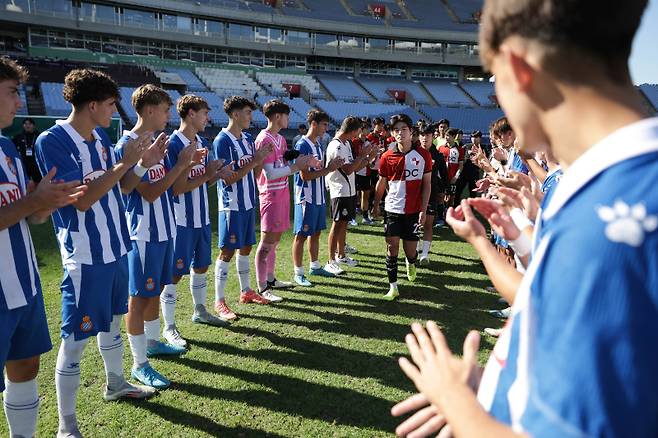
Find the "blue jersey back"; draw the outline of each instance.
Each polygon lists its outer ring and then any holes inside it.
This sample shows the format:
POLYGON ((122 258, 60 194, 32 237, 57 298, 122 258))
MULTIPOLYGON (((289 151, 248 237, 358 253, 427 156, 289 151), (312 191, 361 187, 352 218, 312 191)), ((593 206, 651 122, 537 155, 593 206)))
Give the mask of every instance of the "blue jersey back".
MULTIPOLYGON (((28 225, 26 219, 22 219, 17 223, 0 231, 0 249, 3 253, 4 259, 0 267, 0 310, 14 309, 27 305, 37 294, 41 293, 41 287, 35 253, 28 225)), ((0 211, 26 195, 28 178, 16 147, 8 138, 0 136, 0 211)))
MULTIPOLYGON (((231 134, 225 127, 217 136, 213 143, 213 159, 224 159, 226 164, 233 162, 233 170, 238 170, 249 163, 254 158, 255 150, 255 146, 254 141, 251 135, 247 133, 242 133, 242 137, 238 139, 231 134)), ((256 195, 256 184, 253 170, 250 170, 243 178, 228 186, 223 180, 219 180, 217 186, 219 202, 219 210, 224 211, 246 211, 254 208, 256 195)))
MULTIPOLYGON (((322 205, 326 203, 325 195, 325 178, 324 176, 308 181, 304 181, 301 177, 301 172, 295 173, 295 203, 299 204, 303 202, 307 202, 316 205, 322 205)), ((295 149, 299 151, 301 155, 312 155, 322 163, 324 163, 324 150, 319 142, 314 144, 308 137, 304 136, 295 144, 295 149)), ((311 169, 316 171, 322 169, 311 169)))

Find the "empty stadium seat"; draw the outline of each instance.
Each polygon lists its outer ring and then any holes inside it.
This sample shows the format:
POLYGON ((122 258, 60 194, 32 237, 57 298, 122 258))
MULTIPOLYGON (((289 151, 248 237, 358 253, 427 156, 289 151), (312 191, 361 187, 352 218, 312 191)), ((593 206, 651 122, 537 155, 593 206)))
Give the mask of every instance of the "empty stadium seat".
POLYGON ((388 93, 388 90, 404 90, 408 93, 420 104, 432 104, 430 96, 423 90, 421 85, 412 81, 400 78, 388 77, 374 77, 362 76, 358 78, 358 82, 379 100, 385 102, 394 100, 392 96, 388 93))
POLYGON ((357 84, 352 78, 340 75, 322 75, 316 77, 332 95, 338 100, 353 101, 372 102, 373 99, 357 84))
POLYGON ((186 84, 188 92, 203 91, 208 91, 208 89, 194 73, 190 70, 183 68, 164 67, 166 68, 162 69, 166 72, 178 74, 178 75, 186 84))
POLYGON ((474 106, 473 102, 456 86, 447 81, 441 81, 423 80, 423 83, 434 99, 441 105, 453 105, 474 106))
POLYGON ((349 102, 318 100, 316 103, 319 108, 328 113, 331 118, 339 125, 344 118, 351 115, 361 117, 367 116, 370 117, 376 117, 380 116, 385 117, 399 113, 404 113, 408 115, 415 121, 423 119, 422 115, 406 105, 396 104, 370 103, 349 102))
POLYGON ((233 95, 239 95, 251 98, 256 94, 268 94, 244 71, 235 69, 221 69, 201 67, 196 67, 196 73, 209 88, 220 96, 233 95))
POLYGON ((480 105, 485 106, 490 106, 495 105, 495 101, 491 98, 495 93, 494 84, 489 82, 467 81, 461 84, 461 85, 480 105))
POLYGON ((19 85, 19 94, 21 102, 21 107, 17 112, 18 115, 27 115, 28 113, 27 101, 26 96, 25 89, 23 85, 19 85))
POLYGON ((282 96, 287 95, 287 90, 281 85, 287 83, 303 85, 313 98, 324 98, 324 96, 320 89, 320 85, 315 78, 309 75, 303 74, 284 73, 264 72, 256 72, 256 77, 259 82, 264 85, 270 87, 272 91, 275 95, 282 96))
POLYGON ((444 118, 448 119, 452 127, 456 127, 468 133, 478 129, 484 133, 488 132, 488 128, 490 123, 498 118, 503 116, 503 112, 497 108, 461 108, 443 107, 421 106, 420 109, 425 114, 434 122, 444 118))

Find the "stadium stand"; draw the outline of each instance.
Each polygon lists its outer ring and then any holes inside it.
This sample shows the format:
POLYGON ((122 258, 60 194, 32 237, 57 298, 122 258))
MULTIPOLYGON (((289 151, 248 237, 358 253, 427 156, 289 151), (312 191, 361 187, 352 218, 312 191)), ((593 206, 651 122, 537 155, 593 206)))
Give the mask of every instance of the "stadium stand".
POLYGON ((304 74, 284 73, 262 72, 255 72, 256 79, 263 85, 270 89, 273 95, 282 96, 287 95, 287 91, 283 84, 298 84, 303 86, 313 98, 325 98, 324 94, 320 91, 320 85, 314 77, 304 74))
POLYGON ((134 125, 136 122, 138 116, 134 108, 131 103, 132 92, 133 93, 135 89, 131 87, 120 87, 120 105, 129 121, 134 125))
POLYGON ((480 12, 483 6, 483 0, 448 0, 446 2, 458 18, 463 22, 474 22, 476 14, 480 12))
POLYGON ((393 101, 394 97, 387 91, 392 90, 404 90, 408 93, 420 104, 432 104, 431 97, 422 89, 422 85, 405 79, 384 77, 373 77, 361 76, 356 80, 381 102, 386 102, 393 101))
POLYGON ((316 76, 317 78, 333 97, 338 100, 353 101, 372 102, 373 100, 352 78, 341 75, 324 75, 320 76, 316 76))
POLYGON ((425 118, 413 109, 406 105, 396 104, 372 103, 346 102, 338 102, 323 100, 319 100, 315 102, 319 108, 328 113, 334 122, 339 126, 344 118, 351 115, 361 117, 367 116, 372 117, 381 116, 386 117, 396 113, 404 113, 409 115, 414 121, 425 118))
POLYGON ((299 115, 301 119, 300 123, 306 123, 306 117, 308 113, 313 107, 301 98, 284 98, 283 100, 299 115))
POLYGON ((443 118, 447 118, 451 122, 451 126, 457 127, 467 132, 471 132, 475 130, 479 130, 484 133, 487 133, 491 122, 496 119, 503 116, 503 112, 497 108, 459 108, 443 107, 421 106, 420 111, 428 117, 431 121, 436 122, 443 118))
MULTIPOLYGON (((441 0, 414 0, 405 2, 406 6, 417 21, 403 20, 394 21, 396 26, 407 26, 421 28, 430 28, 454 31, 477 32, 477 24, 465 24, 454 21, 441 0)), ((482 4, 481 0, 478 3, 482 4)))
POLYGON ((223 100, 218 95, 213 92, 209 91, 201 91, 192 93, 204 98, 208 103, 211 109, 209 114, 211 122, 218 127, 224 127, 228 125, 228 117, 224 111, 223 106, 223 100))
POLYGON ((186 82, 188 92, 207 91, 209 90, 192 71, 182 68, 166 67, 163 69, 165 72, 178 74, 179 77, 186 82))
POLYGON ((17 112, 18 115, 27 115, 29 111, 28 110, 26 95, 24 86, 22 85, 20 86, 19 87, 19 94, 21 102, 21 107, 17 112))
POLYGON ((174 103, 170 109, 170 116, 169 125, 177 128, 180 123, 180 117, 177 112, 175 103, 182 95, 176 90, 166 90, 170 97, 174 103))
POLYGON ((43 82, 40 85, 46 111, 46 115, 51 116, 67 116, 71 111, 71 107, 69 103, 65 101, 62 94, 63 84, 59 83, 43 82))
POLYGON ((643 84, 638 87, 644 94, 654 107, 654 108, 658 110, 658 84, 643 84))
POLYGON ((472 97, 476 100, 479 105, 484 106, 491 106, 496 104, 492 97, 495 93, 494 84, 489 82, 466 81, 466 82, 460 84, 463 89, 472 97))
POLYGON ((340 1, 336 0, 332 1, 320 0, 304 0, 304 3, 310 10, 300 9, 284 9, 285 15, 295 16, 316 19, 331 21, 338 21, 351 23, 368 24, 374 25, 379 24, 383 25, 384 21, 371 16, 355 15, 350 15, 340 1))
POLYGON ((221 69, 202 67, 196 67, 196 73, 207 86, 221 97, 229 95, 240 95, 251 98, 256 94, 267 94, 244 70, 232 69, 221 69))
POLYGON ((456 86, 450 82, 444 81, 423 80, 422 83, 439 105, 451 105, 474 106, 474 103, 456 86))

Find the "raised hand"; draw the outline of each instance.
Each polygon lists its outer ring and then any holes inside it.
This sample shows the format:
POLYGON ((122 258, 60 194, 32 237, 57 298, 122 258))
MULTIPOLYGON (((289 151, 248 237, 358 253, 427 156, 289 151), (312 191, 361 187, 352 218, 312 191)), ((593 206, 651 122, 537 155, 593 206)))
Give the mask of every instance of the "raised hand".
POLYGON ((311 165, 311 164, 314 160, 317 161, 313 155, 301 155, 295 159, 295 164, 299 170, 307 170, 311 165))
POLYGON ((202 163, 205 158, 207 151, 205 148, 197 149, 196 141, 192 141, 186 147, 182 149, 178 156, 178 160, 176 165, 180 165, 186 168, 202 163))
POLYGON ((29 195, 34 198, 35 202, 40 208, 40 210, 53 210, 67 206, 77 201, 84 194, 87 189, 87 185, 82 185, 80 181, 64 182, 53 180, 57 170, 54 166, 33 190, 29 195))
POLYGON ((500 147, 497 147, 493 149, 492 156, 499 162, 507 160, 508 156, 508 153, 504 149, 500 147))
POLYGON ((123 146, 123 157, 122 161, 131 166, 133 166, 138 163, 149 146, 150 144, 150 140, 152 137, 152 132, 146 132, 133 140, 132 138, 123 146))
POLYGON ((483 225, 474 215, 466 200, 462 200, 460 205, 454 210, 451 206, 448 210, 446 216, 446 221, 457 235, 469 242, 478 237, 486 237, 486 231, 483 225))
POLYGON ((529 176, 519 172, 511 171, 508 177, 505 177, 497 175, 495 178, 496 183, 502 186, 518 190, 521 190, 522 187, 526 187, 530 189, 532 185, 532 180, 529 176))
POLYGON ((149 168, 157 164, 163 159, 166 154, 167 149, 169 144, 169 138, 163 131, 150 146, 146 149, 139 162, 140 165, 146 168, 149 168))
POLYGON ((341 157, 335 157, 328 163, 327 167, 330 171, 334 171, 343 166, 345 163, 344 159, 341 157))
POLYGON ((471 198, 467 200, 468 204, 481 214, 490 224, 493 230, 500 236, 509 241, 513 241, 520 237, 520 231, 513 221, 506 210, 503 206, 502 201, 498 201, 482 198, 471 198))
POLYGON ((265 159, 274 151, 274 146, 270 143, 268 143, 257 150, 254 157, 254 161, 258 164, 262 164, 265 159))
POLYGON ((519 208, 523 210, 525 214, 530 220, 535 221, 540 205, 539 203, 531 191, 524 187, 520 191, 503 187, 498 189, 498 198, 511 208, 519 208))
POLYGON ((481 193, 483 193, 487 191, 492 184, 492 180, 490 178, 486 177, 482 179, 481 179, 476 182, 476 186, 475 191, 481 193))

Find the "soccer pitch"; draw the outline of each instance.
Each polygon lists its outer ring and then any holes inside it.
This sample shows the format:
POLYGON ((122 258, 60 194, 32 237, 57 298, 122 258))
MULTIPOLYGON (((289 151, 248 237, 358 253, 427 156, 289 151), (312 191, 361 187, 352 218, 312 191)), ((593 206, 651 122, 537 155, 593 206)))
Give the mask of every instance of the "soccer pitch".
MULTIPOLYGON (((286 300, 278 305, 239 305, 236 269, 230 272, 226 300, 241 318, 228 329, 193 324, 190 320, 192 307, 188 277, 178 285, 177 325, 190 344, 188 353, 175 359, 151 359, 156 369, 172 380, 172 386, 146 401, 103 402, 102 397, 105 376, 95 340, 90 341, 82 360, 77 416, 81 432, 88 437, 133 437, 262 436, 285 437, 391 436, 399 420, 390 417, 390 407, 415 391, 396 363, 398 356, 408 354, 403 339, 413 321, 436 320, 444 329, 452 350, 459 353, 467 330, 501 326, 502 322, 488 315, 486 309, 499 308, 497 295, 484 291, 489 282, 474 251, 445 227, 434 239, 429 267, 420 267, 415 285, 406 281, 403 261, 400 266, 400 300, 392 303, 380 299, 388 288, 385 266, 385 245, 382 225, 360 226, 348 230, 348 243, 358 248, 359 265, 337 279, 311 277, 314 288, 296 288, 280 293, 286 300)), ((38 379, 41 405, 38 422, 38 436, 53 436, 58 428, 54 368, 59 342, 61 262, 51 223, 31 228, 39 262, 53 349, 43 356, 38 379)), ((292 234, 287 232, 278 248, 277 278, 289 280, 293 273, 290 251, 292 234)), ((493 345, 493 339, 483 335, 480 360, 483 365, 493 345)), ((124 333, 124 361, 127 377, 132 361, 124 333)), ((213 261, 217 254, 216 215, 211 215, 214 237, 213 261)), ((208 299, 214 296, 213 268, 208 278, 208 299)), ((327 261, 325 232, 321 241, 321 262, 327 261)), ((5 419, 0 424, 0 436, 8 434, 5 419)), ((212 188, 211 209, 216 212, 216 195, 212 188)))

